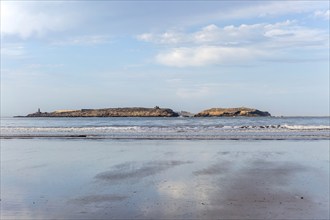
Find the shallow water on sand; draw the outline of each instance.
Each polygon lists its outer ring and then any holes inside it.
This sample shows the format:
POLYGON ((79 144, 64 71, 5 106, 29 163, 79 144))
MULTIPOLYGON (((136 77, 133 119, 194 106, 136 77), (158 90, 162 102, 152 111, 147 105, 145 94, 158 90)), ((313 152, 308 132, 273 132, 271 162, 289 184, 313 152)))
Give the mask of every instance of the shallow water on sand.
POLYGON ((180 140, 99 140, 35 139, 2 139, 1 144, 1 219, 52 219, 56 218, 93 219, 119 219, 146 218, 187 219, 213 219, 329 219, 329 140, 307 141, 274 140, 270 141, 180 140))

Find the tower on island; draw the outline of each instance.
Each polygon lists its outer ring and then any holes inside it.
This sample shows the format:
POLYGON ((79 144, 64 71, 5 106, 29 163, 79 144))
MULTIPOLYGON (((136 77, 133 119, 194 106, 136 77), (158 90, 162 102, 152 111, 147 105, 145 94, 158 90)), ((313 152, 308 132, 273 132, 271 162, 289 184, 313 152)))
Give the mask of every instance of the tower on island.
POLYGON ((40 114, 41 114, 40 108, 39 107, 37 113, 40 114))

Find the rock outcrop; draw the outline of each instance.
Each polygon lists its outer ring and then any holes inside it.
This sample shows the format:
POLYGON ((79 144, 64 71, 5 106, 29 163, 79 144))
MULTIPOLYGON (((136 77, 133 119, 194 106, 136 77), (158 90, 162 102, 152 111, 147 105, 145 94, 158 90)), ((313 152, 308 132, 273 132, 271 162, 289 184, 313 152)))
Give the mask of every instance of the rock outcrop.
POLYGON ((176 117, 180 115, 171 109, 165 108, 160 108, 157 106, 154 108, 144 108, 140 107, 122 108, 114 108, 96 109, 92 109, 70 110, 58 110, 50 113, 46 112, 41 112, 39 111, 35 113, 29 114, 25 117, 176 117))
POLYGON ((182 111, 178 112, 178 113, 180 117, 192 117, 195 115, 193 113, 185 111, 182 111))
POLYGON ((205 110, 195 115, 195 117, 232 117, 239 116, 252 117, 267 116, 271 116, 271 114, 269 112, 261 111, 260 110, 243 107, 239 107, 241 108, 213 108, 205 110))

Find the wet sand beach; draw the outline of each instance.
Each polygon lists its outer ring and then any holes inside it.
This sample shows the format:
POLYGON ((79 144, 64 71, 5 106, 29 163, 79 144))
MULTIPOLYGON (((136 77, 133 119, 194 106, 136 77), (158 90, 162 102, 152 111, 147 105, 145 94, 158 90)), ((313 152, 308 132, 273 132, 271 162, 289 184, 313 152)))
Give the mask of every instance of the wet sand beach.
POLYGON ((329 140, 237 140, 115 140, 11 139, 1 139, 1 219, 329 219, 329 140))

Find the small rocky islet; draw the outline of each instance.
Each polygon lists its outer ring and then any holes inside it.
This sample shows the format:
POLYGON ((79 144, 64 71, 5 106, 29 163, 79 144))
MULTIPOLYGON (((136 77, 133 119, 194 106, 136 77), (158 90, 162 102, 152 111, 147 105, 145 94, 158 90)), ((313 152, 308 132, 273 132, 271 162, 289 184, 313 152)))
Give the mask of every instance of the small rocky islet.
POLYGON ((253 117, 260 117, 260 116, 264 117, 271 116, 271 114, 269 112, 257 110, 257 109, 248 108, 244 107, 239 107, 241 108, 213 108, 205 110, 193 116, 198 117, 234 117, 238 116, 253 117))
POLYGON ((29 114, 22 117, 180 117, 178 116, 185 117, 237 117, 241 116, 246 117, 263 117, 272 116, 269 112, 257 110, 257 109, 243 107, 237 108, 213 108, 202 111, 196 114, 194 114, 184 111, 176 112, 169 108, 161 108, 157 106, 153 108, 136 107, 120 108, 87 109, 75 110, 59 110, 52 112, 41 112, 39 108, 37 112, 29 114))

